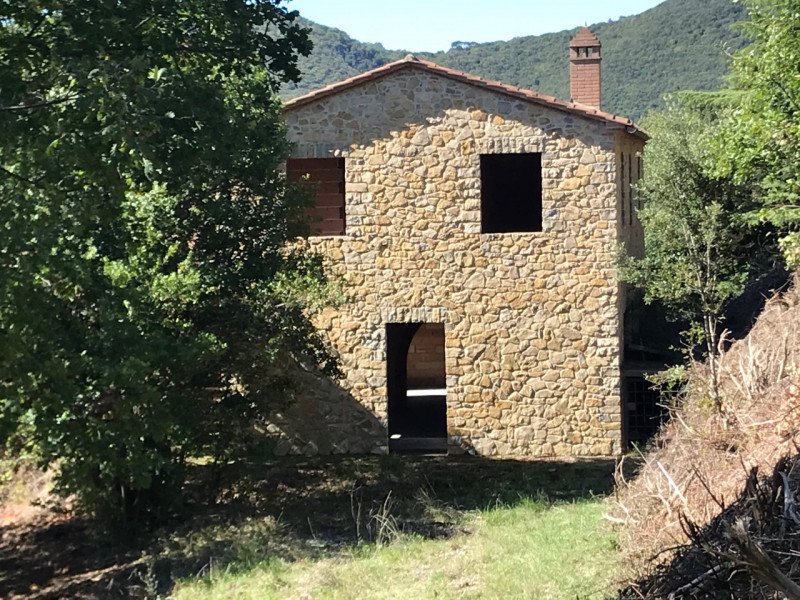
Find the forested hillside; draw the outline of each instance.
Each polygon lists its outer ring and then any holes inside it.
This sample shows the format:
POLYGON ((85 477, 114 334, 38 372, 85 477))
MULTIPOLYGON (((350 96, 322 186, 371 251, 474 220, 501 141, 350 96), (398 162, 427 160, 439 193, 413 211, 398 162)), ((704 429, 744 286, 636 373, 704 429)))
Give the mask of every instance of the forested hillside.
MULTIPOLYGON (((682 89, 709 90, 721 87, 727 67, 727 53, 743 45, 745 39, 731 24, 743 19, 744 9, 730 0, 668 0, 643 14, 590 26, 601 39, 604 47, 603 108, 615 113, 639 118, 650 109, 659 105, 663 94, 682 89)), ((568 82, 567 44, 575 30, 469 46, 433 54, 420 54, 440 64, 566 99, 569 95, 568 82)), ((313 29, 314 52, 299 63, 304 74, 301 83, 285 87, 286 97, 295 96, 403 56, 405 50, 387 50, 379 44, 367 44, 356 41, 340 30, 308 22, 313 29)))

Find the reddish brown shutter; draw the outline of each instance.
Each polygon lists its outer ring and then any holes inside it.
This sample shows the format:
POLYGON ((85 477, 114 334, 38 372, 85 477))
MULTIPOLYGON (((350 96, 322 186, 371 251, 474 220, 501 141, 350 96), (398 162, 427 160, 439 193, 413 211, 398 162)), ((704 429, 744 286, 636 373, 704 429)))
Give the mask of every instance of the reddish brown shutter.
POLYGON ((306 159, 287 159, 287 174, 290 181, 305 181, 314 189, 315 201, 314 207, 308 210, 312 235, 345 235, 345 191, 344 158, 310 158, 306 159))

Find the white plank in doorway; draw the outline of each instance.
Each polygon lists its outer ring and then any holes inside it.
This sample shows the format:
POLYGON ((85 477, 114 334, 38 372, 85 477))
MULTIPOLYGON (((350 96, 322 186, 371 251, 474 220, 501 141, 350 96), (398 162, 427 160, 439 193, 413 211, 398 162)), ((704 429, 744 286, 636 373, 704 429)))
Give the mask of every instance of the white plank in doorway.
POLYGON ((407 391, 407 397, 435 396, 446 396, 447 392, 446 388, 434 388, 430 389, 415 389, 407 391))

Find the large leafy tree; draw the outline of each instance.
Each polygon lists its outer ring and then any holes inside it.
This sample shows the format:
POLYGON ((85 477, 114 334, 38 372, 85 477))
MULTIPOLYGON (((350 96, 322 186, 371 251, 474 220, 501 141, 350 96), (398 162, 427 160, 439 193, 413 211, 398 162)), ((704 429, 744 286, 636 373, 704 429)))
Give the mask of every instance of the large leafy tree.
POLYGON ((739 95, 731 93, 710 94, 684 93, 671 96, 664 110, 649 117, 643 124, 653 137, 644 150, 645 175, 638 185, 643 207, 638 213, 645 231, 645 254, 642 258, 626 257, 623 262, 623 277, 644 291, 646 302, 660 301, 677 318, 691 325, 687 333, 691 348, 696 344, 702 347, 711 367, 711 391, 718 403, 716 368, 725 309, 729 301, 740 294, 761 258, 769 255, 759 233, 745 224, 742 215, 755 207, 752 188, 736 182, 731 175, 719 175, 712 142, 718 136, 726 114, 739 104, 739 95))
POLYGON ((22 428, 47 463, 59 465, 62 490, 77 493, 87 505, 131 516, 179 485, 186 457, 201 454, 224 456, 239 446, 239 430, 287 394, 287 366, 299 360, 326 369, 335 369, 306 317, 306 299, 325 288, 318 262, 285 244, 302 231, 302 196, 288 190, 279 168, 288 153, 276 91, 281 82, 297 80, 296 55, 310 52, 307 33, 277 0, 124 0, 6 0, 0 4, 0 423, 4 437, 22 428))
POLYGON ((743 26, 754 42, 735 56, 733 68, 733 84, 746 92, 741 108, 735 112, 717 146, 722 172, 735 177, 738 181, 758 184, 761 201, 759 208, 750 215, 753 219, 772 224, 781 232, 781 246, 789 266, 800 267, 800 0, 744 0, 751 19, 743 26))

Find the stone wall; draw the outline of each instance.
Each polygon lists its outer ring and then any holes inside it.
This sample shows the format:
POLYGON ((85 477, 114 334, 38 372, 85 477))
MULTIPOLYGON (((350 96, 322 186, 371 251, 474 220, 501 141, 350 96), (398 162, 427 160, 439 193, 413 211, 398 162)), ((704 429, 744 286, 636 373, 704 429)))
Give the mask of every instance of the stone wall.
POLYGON ((326 309, 317 322, 341 357, 345 378, 339 383, 350 397, 386 427, 386 324, 392 322, 443 323, 446 337, 447 415, 450 447, 486 455, 565 456, 611 455, 620 451, 620 295, 614 260, 618 243, 617 174, 614 131, 602 123, 481 89, 414 68, 410 68, 286 112, 287 127, 298 158, 345 156, 347 235, 309 238, 308 246, 327 255, 331 272, 342 278, 350 300, 339 309, 326 309), (543 232, 481 235, 480 153, 538 152, 542 154, 543 232))
POLYGON ((386 432, 384 425, 372 412, 359 403, 347 389, 338 384, 316 374, 299 369, 293 374, 298 390, 289 404, 285 407, 274 412, 265 427, 264 433, 270 440, 273 453, 278 456, 290 454, 295 455, 384 453, 387 447, 386 432))

